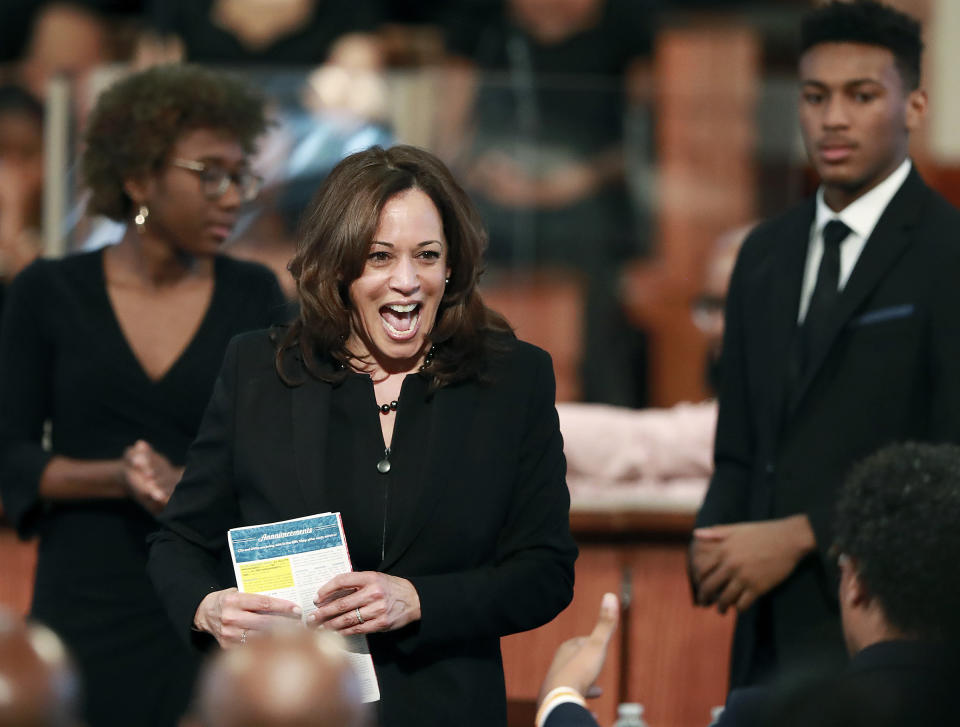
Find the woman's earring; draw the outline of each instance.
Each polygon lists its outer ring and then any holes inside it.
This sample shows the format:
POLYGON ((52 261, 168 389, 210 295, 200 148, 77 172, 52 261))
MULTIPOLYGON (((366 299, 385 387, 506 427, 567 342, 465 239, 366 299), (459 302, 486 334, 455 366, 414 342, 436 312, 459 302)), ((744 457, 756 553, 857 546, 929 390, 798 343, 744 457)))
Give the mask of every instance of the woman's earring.
POLYGON ((448 277, 446 278, 445 279, 445 285, 449 284, 450 282, 450 278, 448 277))
POLYGON ((141 204, 139 207, 138 212, 134 218, 134 222, 138 231, 142 235, 145 231, 145 224, 149 214, 149 208, 145 205, 141 204))

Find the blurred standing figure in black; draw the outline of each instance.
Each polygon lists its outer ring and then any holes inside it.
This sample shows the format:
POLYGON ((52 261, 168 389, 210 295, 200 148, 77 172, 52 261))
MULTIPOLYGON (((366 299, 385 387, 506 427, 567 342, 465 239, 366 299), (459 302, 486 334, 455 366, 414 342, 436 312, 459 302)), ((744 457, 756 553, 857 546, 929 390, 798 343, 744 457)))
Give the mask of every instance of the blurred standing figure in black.
POLYGON ((346 55, 350 58, 376 56, 374 63, 379 64, 377 43, 373 33, 386 17, 380 0, 364 0, 360 2, 326 2, 322 0, 146 0, 148 25, 154 42, 159 41, 165 51, 198 63, 236 66, 311 67, 324 62, 332 62, 346 55))
POLYGON ((474 17, 449 29, 448 43, 462 94, 452 94, 451 103, 461 98, 462 110, 447 110, 448 137, 440 142, 446 155, 459 159, 459 167, 490 228, 490 261, 495 264, 564 266, 583 272, 588 280, 582 376, 584 399, 624 405, 642 405, 642 386, 637 387, 636 356, 629 349, 632 332, 623 315, 617 291, 618 270, 623 261, 646 251, 647 242, 626 184, 624 142, 629 105, 643 101, 648 84, 648 60, 652 49, 653 13, 647 0, 508 0, 500 7, 474 3, 474 17))
POLYGON ((228 342, 236 333, 276 323, 285 304, 275 277, 264 268, 217 255, 221 243, 230 234, 241 204, 255 197, 259 180, 247 169, 247 158, 266 123, 261 99, 236 80, 189 66, 159 67, 124 79, 102 95, 88 123, 82 167, 93 211, 129 224, 118 245, 56 261, 38 260, 21 272, 10 288, 0 335, 0 487, 4 510, 22 537, 40 536, 39 553, 31 615, 58 631, 76 658, 86 689, 86 720, 90 727, 173 725, 188 703, 195 667, 190 650, 175 635, 146 575, 146 537, 180 479, 187 447, 193 439, 228 342), (49 423, 49 448, 43 445, 45 423, 49 423))
POLYGON ((16 275, 37 256, 40 246, 40 226, 43 180, 43 106, 27 91, 18 85, 9 84, 0 86, 0 311, 2 311, 5 288, 16 275))

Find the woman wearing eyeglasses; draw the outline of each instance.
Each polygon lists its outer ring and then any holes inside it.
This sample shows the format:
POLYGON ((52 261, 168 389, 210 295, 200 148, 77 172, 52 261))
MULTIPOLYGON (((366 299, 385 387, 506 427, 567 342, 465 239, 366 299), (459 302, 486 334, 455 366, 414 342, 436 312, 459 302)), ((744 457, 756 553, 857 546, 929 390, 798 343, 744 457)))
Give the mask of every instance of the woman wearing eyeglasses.
POLYGON ((120 242, 105 249, 53 261, 38 261, 22 272, 11 287, 0 334, 0 489, 6 514, 23 537, 39 536, 39 553, 31 616, 52 626, 65 640, 83 673, 89 725, 173 725, 187 704, 195 669, 189 647, 176 635, 147 578, 145 538, 179 481, 187 448, 196 432, 229 339, 239 332, 265 327, 281 319, 285 303, 274 275, 262 267, 217 255, 220 245, 230 234, 241 205, 256 196, 260 181, 247 168, 248 155, 265 125, 263 102, 240 82, 190 66, 169 66, 128 76, 103 94, 90 118, 82 164, 91 210, 129 224, 120 242), (47 446, 43 446, 45 423, 49 426, 47 446))

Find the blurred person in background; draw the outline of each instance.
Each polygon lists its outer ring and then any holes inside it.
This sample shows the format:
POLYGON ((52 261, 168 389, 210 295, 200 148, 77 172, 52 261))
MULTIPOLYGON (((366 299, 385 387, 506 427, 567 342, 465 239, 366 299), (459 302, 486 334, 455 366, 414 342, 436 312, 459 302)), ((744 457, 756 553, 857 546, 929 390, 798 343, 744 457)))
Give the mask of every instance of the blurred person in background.
POLYGON ((707 347, 704 376, 708 391, 714 396, 719 392, 722 368, 722 349, 724 329, 724 309, 730 283, 737 257, 746 238, 756 225, 756 221, 743 226, 725 231, 713 243, 704 270, 700 291, 692 305, 692 314, 694 323, 703 335, 707 347))
POLYGON ((307 68, 323 63, 362 64, 378 68, 382 60, 379 45, 374 32, 386 17, 380 0, 365 0, 361 2, 330 2, 322 0, 146 0, 145 16, 149 31, 145 34, 141 56, 156 54, 167 60, 173 56, 193 62, 238 67, 307 68))
POLYGON ((243 649, 224 650, 214 655, 202 670, 190 716, 180 727, 374 727, 373 713, 361 701, 361 686, 347 658, 345 641, 335 633, 324 631, 306 631, 291 628, 279 630, 250 641, 243 649))
POLYGON ((163 529, 151 537, 150 573, 181 635, 237 649, 279 624, 303 618, 307 626, 366 636, 379 682, 381 723, 386 727, 444 724, 484 727, 506 723, 506 699, 499 637, 545 624, 570 603, 577 550, 569 530, 569 505, 551 359, 547 353, 515 338, 504 318, 486 307, 478 291, 486 235, 478 213, 445 166, 432 154, 407 145, 384 150, 376 147, 349 156, 333 170, 318 193, 290 268, 297 283, 300 314, 290 327, 241 336, 231 344, 181 482, 161 518, 163 529), (217 574, 231 527, 282 521, 323 512, 340 512, 353 570, 318 585, 310 614, 301 604, 237 590, 234 578, 217 574))
POLYGON ((237 235, 229 241, 227 252, 234 257, 259 262, 273 269, 290 298, 296 293, 286 267, 294 253, 296 228, 316 189, 336 163, 349 154, 376 144, 388 145, 395 141, 387 122, 389 96, 383 74, 384 54, 377 30, 388 16, 382 0, 339 2, 321 0, 145 0, 143 31, 135 57, 139 66, 179 60, 233 68, 261 87, 272 102, 271 115, 279 122, 269 131, 266 144, 269 158, 260 160, 268 182, 258 207, 240 221, 237 235))
POLYGON ((629 112, 646 104, 650 91, 649 63, 655 30, 652 3, 645 0, 508 0, 494 4, 478 4, 448 31, 449 62, 448 84, 440 114, 440 152, 460 172, 490 228, 490 263, 512 267, 557 266, 573 269, 585 277, 585 307, 581 375, 583 400, 638 407, 646 403, 644 335, 627 322, 616 285, 622 263, 649 250, 638 199, 627 189, 625 137, 629 112))
POLYGON ((717 416, 716 394, 720 378, 723 331, 723 308, 736 257, 753 224, 725 231, 713 243, 705 263, 701 291, 693 302, 692 317, 708 345, 704 371, 707 388, 714 396, 701 402, 682 402, 670 408, 633 409, 602 404, 563 402, 557 404, 568 470, 567 476, 573 497, 612 494, 611 485, 626 483, 641 484, 669 481, 691 485, 691 494, 701 500, 706 482, 713 470, 713 447, 717 416))
POLYGON ((355 43, 351 51, 338 56, 337 62, 325 63, 304 75, 303 69, 276 74, 259 69, 254 74, 269 86, 275 103, 270 114, 276 122, 267 134, 255 163, 265 174, 265 189, 252 213, 241 221, 237 235, 228 242, 227 253, 233 256, 263 263, 273 269, 290 300, 296 297, 295 283, 287 268, 295 252, 297 228, 317 189, 336 164, 351 153, 374 145, 389 146, 395 141, 387 117, 389 93, 371 48, 355 43))
POLYGON ((0 607, 0 727, 81 727, 80 707, 82 700, 81 682, 63 643, 50 629, 38 624, 24 623, 22 619, 0 607))
POLYGON ((108 27, 103 16, 94 9, 81 3, 61 2, 50 2, 42 5, 34 18, 24 55, 19 62, 18 76, 38 100, 46 98, 48 81, 53 77, 61 75, 75 82, 84 82, 91 71, 114 60, 114 56, 108 27))
POLYGON ((5 512, 22 537, 39 536, 39 551, 31 616, 55 628, 75 656, 87 689, 87 721, 91 725, 172 725, 186 705, 192 685, 194 657, 173 630, 146 576, 146 537, 176 486, 229 339, 237 333, 277 322, 285 305, 275 277, 265 268, 218 255, 219 246, 230 233, 241 205, 254 197, 259 186, 246 161, 265 125, 262 99, 237 80, 189 66, 160 67, 123 79, 102 95, 89 121, 81 164, 91 210, 128 224, 117 245, 55 261, 38 260, 20 273, 9 290, 0 337, 0 488, 5 512))
POLYGON ((63 87, 70 101, 71 122, 75 128, 83 128, 96 94, 103 88, 101 72, 113 65, 126 61, 131 57, 138 27, 136 0, 56 0, 36 3, 23 54, 12 67, 12 78, 29 90, 37 99, 47 103, 51 90, 51 81, 55 79, 64 83, 63 87))
POLYGON ((2 311, 5 288, 14 277, 39 254, 41 243, 40 235, 43 182, 43 129, 44 113, 43 106, 23 88, 15 85, 1 85, 0 90, 0 311, 2 311))

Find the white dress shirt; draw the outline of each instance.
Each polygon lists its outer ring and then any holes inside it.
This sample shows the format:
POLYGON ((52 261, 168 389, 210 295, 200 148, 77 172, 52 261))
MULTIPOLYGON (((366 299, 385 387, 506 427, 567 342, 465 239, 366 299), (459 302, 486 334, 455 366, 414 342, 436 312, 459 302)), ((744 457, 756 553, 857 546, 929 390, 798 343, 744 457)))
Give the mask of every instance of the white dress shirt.
POLYGON ((838 218, 852 230, 840 247, 840 263, 839 290, 843 290, 869 238, 886 208, 906 179, 911 169, 911 162, 908 157, 883 181, 839 212, 832 211, 824 201, 822 185, 818 190, 816 198, 816 214, 811 228, 798 314, 798 325, 803 323, 817 280, 818 272, 823 252, 823 231, 828 222, 838 218))

